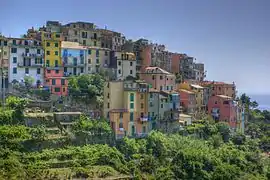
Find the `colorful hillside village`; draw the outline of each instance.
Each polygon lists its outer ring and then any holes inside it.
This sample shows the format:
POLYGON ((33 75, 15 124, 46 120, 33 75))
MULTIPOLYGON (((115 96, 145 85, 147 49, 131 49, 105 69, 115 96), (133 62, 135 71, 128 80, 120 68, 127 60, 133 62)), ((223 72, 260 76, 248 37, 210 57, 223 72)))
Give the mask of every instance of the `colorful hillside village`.
POLYGON ((205 117, 210 118, 217 122, 221 121, 229 124, 232 131, 244 131, 245 119, 244 107, 236 100, 236 86, 233 82, 229 83, 206 80, 206 71, 203 63, 198 63, 195 58, 183 53, 176 53, 167 51, 165 45, 153 43, 146 39, 132 40, 127 39, 123 34, 106 29, 98 28, 94 23, 80 22, 73 22, 65 24, 55 21, 48 21, 45 26, 36 29, 32 28, 21 38, 6 37, 1 34, 0 41, 0 51, 2 86, 7 92, 15 83, 23 83, 26 77, 33 77, 32 86, 36 88, 41 88, 47 90, 53 95, 61 97, 69 97, 69 91, 68 80, 70 76, 79 76, 83 74, 95 74, 99 73, 106 74, 104 87, 103 108, 99 109, 104 118, 108 119, 117 138, 121 138, 125 136, 144 137, 152 130, 160 130, 166 132, 174 132, 205 117))

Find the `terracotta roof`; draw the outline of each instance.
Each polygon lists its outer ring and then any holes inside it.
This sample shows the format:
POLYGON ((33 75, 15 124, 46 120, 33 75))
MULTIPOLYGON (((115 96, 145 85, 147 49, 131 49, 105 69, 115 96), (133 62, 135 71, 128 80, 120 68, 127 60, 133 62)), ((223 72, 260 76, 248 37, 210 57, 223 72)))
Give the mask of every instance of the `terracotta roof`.
POLYGON ((172 75, 174 75, 165 70, 159 67, 148 67, 144 70, 154 70, 158 69, 160 71, 164 74, 172 75))
POLYGON ((232 97, 224 95, 215 95, 218 97, 225 99, 232 99, 232 97))
POLYGON ((196 94, 194 92, 183 89, 180 89, 180 91, 190 94, 196 94))
POLYGON ((78 49, 88 49, 84 46, 82 46, 77 42, 62 41, 61 43, 61 47, 63 48, 78 49))

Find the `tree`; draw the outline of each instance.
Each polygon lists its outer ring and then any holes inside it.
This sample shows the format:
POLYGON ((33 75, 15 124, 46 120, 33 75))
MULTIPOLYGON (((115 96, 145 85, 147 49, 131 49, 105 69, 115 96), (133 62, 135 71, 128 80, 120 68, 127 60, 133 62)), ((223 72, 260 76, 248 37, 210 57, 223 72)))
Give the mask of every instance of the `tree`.
POLYGON ((31 76, 25 76, 24 79, 25 87, 27 88, 28 92, 32 86, 34 82, 34 78, 31 76))
POLYGON ((256 109, 258 107, 258 103, 256 101, 252 101, 250 104, 250 106, 252 109, 256 109))
POLYGON ((24 122, 23 116, 23 112, 28 102, 27 100, 23 98, 19 98, 14 96, 10 96, 6 99, 6 103, 7 107, 15 111, 14 116, 14 123, 21 124, 24 122))

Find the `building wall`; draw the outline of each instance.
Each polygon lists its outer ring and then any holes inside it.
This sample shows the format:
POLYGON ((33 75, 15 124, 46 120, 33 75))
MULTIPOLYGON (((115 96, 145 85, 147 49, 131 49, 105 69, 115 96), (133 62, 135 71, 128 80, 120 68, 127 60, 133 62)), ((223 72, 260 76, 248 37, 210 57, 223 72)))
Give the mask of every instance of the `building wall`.
POLYGON ((208 106, 208 113, 211 114, 213 113, 213 109, 218 109, 219 111, 219 116, 218 120, 227 122, 230 126, 230 127, 234 129, 236 128, 237 114, 237 107, 231 99, 227 98, 222 98, 218 96, 213 96, 209 99, 208 106), (228 102, 228 104, 224 104, 224 101, 228 102))
POLYGON ((145 73, 141 74, 141 79, 145 80, 148 83, 152 85, 152 88, 159 90, 174 90, 175 88, 175 75, 169 73, 157 67, 148 67, 145 73))
POLYGON ((124 136, 129 134, 129 113, 127 112, 111 112, 109 117, 110 119, 111 126, 116 135, 117 140, 118 139, 124 137, 124 136))
POLYGON ((142 60, 141 65, 141 72, 145 72, 145 69, 150 66, 151 66, 151 46, 147 46, 145 47, 144 47, 141 53, 142 60))
MULTIPOLYGON (((25 76, 29 76, 33 78, 34 79, 33 84, 33 85, 37 84, 38 80, 42 85, 44 81, 43 74, 43 67, 42 69, 43 64, 43 60, 42 56, 43 52, 41 46, 37 47, 32 46, 12 45, 12 40, 10 40, 9 43, 10 48, 9 67, 9 83, 13 82, 14 80, 19 82, 23 82, 25 76), (26 49, 29 49, 29 52, 26 57, 26 49), (37 49, 39 49, 39 54, 37 54, 37 49)), ((18 43, 19 40, 18 40, 13 39, 18 43)))
POLYGON ((160 107, 159 96, 159 92, 155 92, 155 91, 153 92, 149 92, 148 99, 148 116, 152 118, 151 119, 152 123, 149 123, 150 129, 152 129, 156 127, 157 123, 157 121, 161 118, 160 115, 160 110, 159 105, 160 107))
POLYGON ((172 56, 171 68, 171 72, 175 74, 176 73, 180 73, 181 71, 180 72, 180 67, 181 63, 180 65, 181 61, 180 63, 181 59, 181 54, 173 53, 172 56))
POLYGON ((85 74, 86 72, 87 51, 86 49, 80 49, 64 48, 63 46, 62 51, 62 58, 64 69, 64 76, 75 75, 85 74))
POLYGON ((129 76, 136 77, 136 59, 134 53, 133 53, 115 52, 115 56, 117 60, 117 79, 119 79, 123 80, 127 77, 129 76))
POLYGON ((180 90, 179 93, 181 98, 180 99, 180 105, 184 107, 184 108, 187 112, 188 113, 192 113, 190 114, 194 113, 194 112, 196 105, 196 100, 195 93, 190 91, 184 90, 180 90))
POLYGON ((108 117, 108 112, 113 109, 123 109, 124 107, 124 102, 123 104, 124 99, 123 94, 124 94, 123 83, 122 81, 116 81, 112 82, 106 82, 104 86, 104 101, 103 109, 104 107, 103 113, 104 113, 103 115, 105 118, 108 117))
POLYGON ((89 47, 87 51, 86 71, 86 72, 90 74, 95 73, 101 72, 103 69, 108 67, 110 62, 110 49, 104 48, 93 47, 89 47))

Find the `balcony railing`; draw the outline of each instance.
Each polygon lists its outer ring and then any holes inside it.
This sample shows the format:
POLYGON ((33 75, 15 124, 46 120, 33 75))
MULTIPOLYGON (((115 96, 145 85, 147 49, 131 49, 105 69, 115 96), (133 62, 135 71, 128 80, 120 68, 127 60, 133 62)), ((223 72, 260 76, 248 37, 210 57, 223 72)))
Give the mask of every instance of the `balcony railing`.
POLYGON ((23 58, 24 57, 33 58, 42 58, 43 56, 43 54, 39 54, 29 53, 22 53, 23 58))
POLYGON ((43 64, 42 63, 38 64, 34 63, 26 63, 20 62, 16 65, 18 65, 18 67, 43 67, 43 64))
POLYGON ((66 67, 83 67, 86 65, 83 63, 63 63, 63 66, 66 67))

